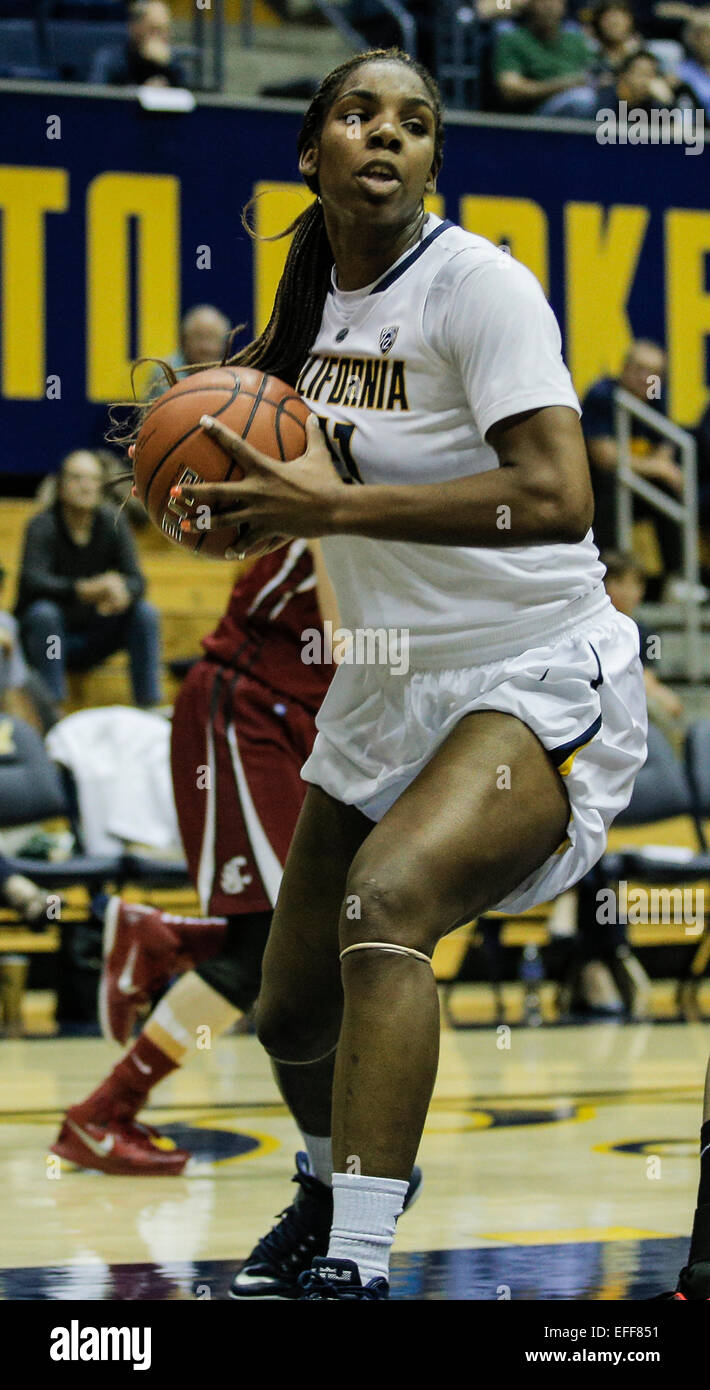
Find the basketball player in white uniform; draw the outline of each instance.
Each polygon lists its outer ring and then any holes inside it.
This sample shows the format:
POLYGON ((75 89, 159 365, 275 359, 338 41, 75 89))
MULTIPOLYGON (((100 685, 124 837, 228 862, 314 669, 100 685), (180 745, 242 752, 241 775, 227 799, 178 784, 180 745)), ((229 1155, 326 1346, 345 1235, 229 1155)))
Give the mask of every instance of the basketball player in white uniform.
POLYGON ((438 171, 440 114, 432 81, 410 61, 391 53, 359 58, 325 80, 314 118, 310 107, 299 147, 302 173, 320 201, 304 215, 304 228, 324 220, 333 263, 320 324, 296 383, 313 411, 306 454, 293 464, 274 464, 213 420, 203 426, 247 471, 242 483, 194 488, 196 500, 211 505, 213 527, 247 522, 249 549, 271 535, 321 537, 343 624, 360 642, 361 659, 341 663, 317 718, 318 737, 301 774, 310 785, 291 847, 265 957, 258 1026, 317 1172, 332 1170, 334 1216, 328 1253, 301 1276, 299 1298, 386 1298, 389 1251, 436 1076, 439 1018, 431 955, 440 936, 484 910, 521 911, 571 888, 603 854, 608 825, 627 802, 645 754, 646 712, 637 630, 607 599, 591 530, 592 500, 577 399, 560 354, 559 328, 537 282, 527 269, 487 241, 423 210, 438 171), (392 656, 407 642, 408 670, 392 656))

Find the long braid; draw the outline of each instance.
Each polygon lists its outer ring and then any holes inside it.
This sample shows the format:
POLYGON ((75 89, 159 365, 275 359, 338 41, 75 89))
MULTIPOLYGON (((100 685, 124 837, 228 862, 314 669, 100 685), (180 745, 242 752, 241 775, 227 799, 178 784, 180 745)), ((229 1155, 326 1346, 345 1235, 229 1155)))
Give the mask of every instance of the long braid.
POLYGON ((256 367, 269 372, 294 386, 310 346, 316 337, 321 321, 333 259, 321 205, 316 200, 280 236, 294 230, 293 239, 277 290, 270 320, 260 337, 229 359, 229 363, 256 367))
MULTIPOLYGON (((294 387, 319 328, 330 281, 333 258, 320 201, 315 201, 277 236, 264 239, 276 240, 293 232, 293 238, 276 294, 270 320, 260 336, 230 359, 228 363, 253 366, 274 374, 294 387)), ((435 170, 441 165, 444 135, 440 93, 437 84, 425 68, 400 49, 390 47, 356 54, 330 72, 323 80, 307 108, 297 144, 299 154, 319 136, 326 117, 346 78, 363 64, 375 61, 400 62, 418 74, 432 99, 435 112, 435 170)), ((318 194, 318 179, 309 175, 305 181, 312 192, 318 194)), ((248 203, 241 218, 250 235, 256 237, 246 218, 248 203)))

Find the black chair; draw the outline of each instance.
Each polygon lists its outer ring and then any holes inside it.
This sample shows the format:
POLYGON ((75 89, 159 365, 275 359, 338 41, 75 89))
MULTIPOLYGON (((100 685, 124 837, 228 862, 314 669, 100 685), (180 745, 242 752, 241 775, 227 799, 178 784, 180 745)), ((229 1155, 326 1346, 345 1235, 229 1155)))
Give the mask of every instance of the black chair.
POLYGON ((50 0, 47 9, 50 17, 54 19, 69 20, 77 19, 84 20, 110 21, 114 23, 125 22, 128 17, 130 8, 128 0, 50 0))
POLYGON ((52 76, 45 64, 40 42, 37 24, 34 17, 27 17, 27 6, 25 3, 18 12, 12 6, 0 11, 0 78, 39 79, 52 76))
POLYGON ((123 882, 123 855, 88 855, 82 852, 80 833, 73 805, 59 771, 50 758, 40 735, 22 719, 5 716, 0 719, 0 829, 16 828, 59 817, 66 819, 70 824, 80 851, 60 862, 13 855, 3 856, 10 872, 24 875, 50 890, 81 884, 94 892, 102 891, 107 884, 123 882))
POLYGON ((122 870, 124 881, 136 885, 141 885, 154 889, 168 889, 190 886, 191 881, 186 861, 162 860, 130 851, 123 855, 122 870))
POLYGON ((107 20, 94 20, 51 18, 46 25, 47 50, 50 62, 59 72, 63 80, 81 82, 89 81, 95 56, 100 49, 115 44, 119 47, 125 42, 126 32, 124 24, 107 20))

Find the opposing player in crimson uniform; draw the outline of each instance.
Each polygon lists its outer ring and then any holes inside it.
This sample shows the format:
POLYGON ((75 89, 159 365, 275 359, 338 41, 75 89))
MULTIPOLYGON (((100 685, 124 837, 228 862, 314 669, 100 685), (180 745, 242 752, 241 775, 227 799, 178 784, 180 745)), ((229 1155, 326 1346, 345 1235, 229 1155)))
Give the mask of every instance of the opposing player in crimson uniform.
MULTIPOLYGON (((254 1004, 260 985, 261 964, 284 862, 306 788, 299 771, 315 740, 314 718, 330 680, 331 666, 303 661, 310 636, 320 630, 322 613, 332 623, 336 607, 317 547, 298 541, 259 560, 234 586, 226 613, 214 633, 204 640, 205 657, 191 668, 175 703, 171 745, 172 774, 180 829, 192 879, 209 918, 185 918, 111 899, 106 910, 100 1013, 103 1035, 125 1046, 141 1009, 178 971, 185 971, 153 1011, 142 1032, 106 1080, 82 1102, 69 1108, 52 1152, 69 1161, 110 1174, 179 1175, 191 1157, 136 1117, 154 1087, 187 1058, 205 1024, 216 1037, 254 1004)), ((314 1257, 326 1254, 333 1212, 328 1161, 318 1157, 318 1139, 304 1132, 306 1151, 296 1154, 296 1196, 273 1229, 256 1246, 237 1275, 240 1295, 294 1298, 299 1277, 314 1257)), ((414 1167, 403 1206, 408 1207, 419 1192, 422 1174, 414 1167)))
MULTIPOLYGON (((305 633, 321 630, 315 562, 306 542, 298 541, 256 562, 234 585, 226 612, 215 631, 203 640, 205 656, 191 668, 175 702, 170 759, 178 817, 189 869, 207 918, 186 918, 111 898, 105 912, 104 963, 100 987, 100 1017, 104 1036, 126 1046, 138 1016, 173 975, 182 975, 159 1003, 125 1057, 91 1096, 68 1110, 52 1152, 79 1165, 113 1174, 181 1174, 190 1155, 135 1119, 155 1085, 181 1064, 196 1043, 196 1027, 206 1024, 218 1035, 252 1006, 258 992, 262 957, 285 858, 305 790, 299 770, 311 750, 315 733, 314 717, 329 684, 331 667, 301 660, 305 633)), ((325 598, 326 611, 333 617, 332 599, 325 598)))

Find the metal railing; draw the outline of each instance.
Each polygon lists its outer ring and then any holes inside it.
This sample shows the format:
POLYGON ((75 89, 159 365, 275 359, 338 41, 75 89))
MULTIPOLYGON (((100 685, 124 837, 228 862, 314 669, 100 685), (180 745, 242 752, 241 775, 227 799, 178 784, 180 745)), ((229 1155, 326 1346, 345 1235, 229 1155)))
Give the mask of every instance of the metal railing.
MULTIPOLYGON (((458 110, 476 110, 480 107, 481 87, 482 43, 481 29, 474 3, 465 4, 458 0, 438 0, 435 10, 434 43, 435 48, 434 59, 437 78, 446 107, 458 110)), ((505 18, 506 11, 501 9, 501 18, 505 18)))
MULTIPOLYGON (((192 18, 193 50, 195 56, 197 85, 200 90, 221 91, 224 85, 224 61, 226 37, 224 0, 212 0, 209 11, 196 7, 192 18), (211 72, 207 72, 207 61, 210 48, 211 52, 211 72)), ((242 0, 241 38, 246 47, 252 42, 252 11, 251 0, 242 0)))
POLYGON ((620 385, 614 392, 615 431, 618 449, 618 466, 616 472, 616 513, 618 545, 623 550, 631 549, 633 520, 633 495, 643 498, 650 506, 680 526, 682 535, 683 573, 686 589, 682 604, 684 615, 686 672, 689 680, 698 681, 702 673, 701 650, 700 577, 698 539, 697 446, 692 435, 644 403, 620 385), (679 452, 683 475, 682 500, 676 500, 655 484, 633 470, 631 460, 631 418, 638 420, 675 445, 679 452))

